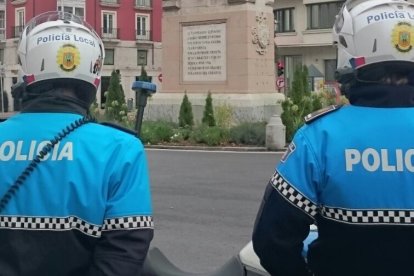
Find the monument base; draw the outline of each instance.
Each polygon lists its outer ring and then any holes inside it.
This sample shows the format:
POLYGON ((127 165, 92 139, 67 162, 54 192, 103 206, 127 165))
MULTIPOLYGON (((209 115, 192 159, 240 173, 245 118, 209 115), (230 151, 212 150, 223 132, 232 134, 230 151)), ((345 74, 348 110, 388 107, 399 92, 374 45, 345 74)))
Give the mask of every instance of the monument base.
MULTIPOLYGON (((236 125, 245 122, 268 122, 271 117, 276 114, 280 115, 282 111, 280 103, 286 97, 281 93, 273 93, 235 94, 216 94, 212 93, 212 102, 216 118, 218 110, 224 110, 231 114, 231 124, 236 125)), ((185 93, 158 93, 147 99, 149 100, 145 109, 144 120, 160 120, 172 122, 178 122, 180 107, 185 93)), ((195 123, 200 124, 202 119, 207 97, 207 93, 187 93, 187 97, 191 103, 195 123)))

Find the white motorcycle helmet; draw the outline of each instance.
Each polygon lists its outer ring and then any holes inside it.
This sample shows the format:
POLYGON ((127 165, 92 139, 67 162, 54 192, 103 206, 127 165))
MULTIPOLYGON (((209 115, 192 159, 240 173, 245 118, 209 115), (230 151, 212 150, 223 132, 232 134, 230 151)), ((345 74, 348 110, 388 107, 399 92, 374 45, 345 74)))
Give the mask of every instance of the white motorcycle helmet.
POLYGON ((414 70, 414 5, 409 2, 401 0, 348 0, 344 4, 336 19, 333 29, 333 39, 338 48, 336 79, 343 84, 357 81, 361 82, 374 83, 378 82, 389 73, 393 73, 407 75, 414 70))
POLYGON ((52 88, 57 85, 63 85, 76 88, 77 92, 86 94, 81 96, 89 102, 93 101, 96 95, 96 91, 100 83, 101 77, 101 69, 104 57, 104 47, 100 38, 89 24, 85 22, 80 18, 72 14, 62 12, 52 11, 38 15, 28 22, 22 34, 18 48, 18 56, 27 90, 39 93, 43 90, 52 88))

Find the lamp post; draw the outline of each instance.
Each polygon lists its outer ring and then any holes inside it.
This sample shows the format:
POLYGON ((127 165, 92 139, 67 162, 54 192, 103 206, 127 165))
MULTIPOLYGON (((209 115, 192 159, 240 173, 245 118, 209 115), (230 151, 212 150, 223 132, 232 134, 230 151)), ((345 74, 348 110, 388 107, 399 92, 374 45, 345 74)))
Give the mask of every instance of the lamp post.
POLYGON ((134 81, 132 85, 132 89, 137 93, 137 106, 138 108, 136 118, 135 126, 135 130, 137 133, 138 137, 140 136, 141 128, 143 117, 145 107, 147 103, 147 99, 148 97, 156 92, 156 85, 152 83, 143 81, 134 81))

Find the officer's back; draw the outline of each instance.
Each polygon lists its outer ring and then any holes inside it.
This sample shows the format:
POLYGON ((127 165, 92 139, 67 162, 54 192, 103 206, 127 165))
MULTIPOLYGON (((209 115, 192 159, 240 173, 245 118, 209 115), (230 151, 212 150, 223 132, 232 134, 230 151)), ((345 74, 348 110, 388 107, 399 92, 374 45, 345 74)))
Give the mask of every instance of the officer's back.
POLYGON ((306 125, 298 130, 269 183, 257 218, 253 236, 253 246, 263 265, 272 275, 306 275, 310 273, 317 275, 412 275, 411 260, 414 244, 414 58, 414 4, 405 1, 374 0, 370 1, 347 1, 338 15, 333 30, 334 40, 338 48, 338 60, 337 77, 343 93, 349 100, 349 105, 332 107, 308 116, 306 125), (306 262, 301 255, 302 245, 312 223, 318 224, 319 237, 310 245, 306 262))

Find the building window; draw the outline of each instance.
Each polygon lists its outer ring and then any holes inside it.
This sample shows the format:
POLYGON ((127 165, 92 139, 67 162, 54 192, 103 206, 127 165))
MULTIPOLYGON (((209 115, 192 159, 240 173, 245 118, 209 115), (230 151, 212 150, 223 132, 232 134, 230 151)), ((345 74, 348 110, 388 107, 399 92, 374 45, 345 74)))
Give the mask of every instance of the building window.
POLYGON ((105 54, 104 65, 114 65, 114 54, 115 50, 113 49, 105 49, 105 54))
POLYGON ((5 40, 5 12, 4 10, 0 10, 0 40, 5 40))
POLYGON ((149 15, 147 14, 137 14, 136 17, 136 39, 139 40, 150 40, 150 34, 149 15))
POLYGON ((138 50, 137 53, 137 65, 143 66, 147 65, 147 57, 148 51, 146 50, 138 50))
POLYGON ((338 2, 330 2, 322 3, 307 5, 307 18, 308 22, 307 23, 308 29, 327 29, 332 28, 335 20, 335 17, 338 13, 343 5, 344 1, 340 1, 338 2))
POLYGON ((293 11, 294 13, 294 8, 289 8, 285 9, 279 9, 274 11, 275 20, 276 20, 275 30, 277 33, 288 32, 293 32, 294 30, 294 16, 293 11))
POLYGON ((20 37, 21 34, 24 28, 25 22, 25 8, 19 8, 15 10, 15 25, 13 33, 13 36, 16 38, 20 37))
POLYGON ((138 7, 151 7, 151 0, 135 0, 135 6, 138 7))
POLYGON ((326 59, 328 60, 324 60, 325 74, 325 81, 335 81, 335 73, 337 64, 337 60, 335 59, 326 59))
POLYGON ((114 12, 110 12, 106 11, 102 13, 102 34, 103 38, 117 38, 116 19, 116 13, 114 12))
POLYGON ((58 7, 58 11, 62 11, 62 7, 63 7, 63 11, 68 13, 75 14, 77 16, 78 16, 84 20, 84 7, 74 6, 63 6, 59 5, 58 7))

